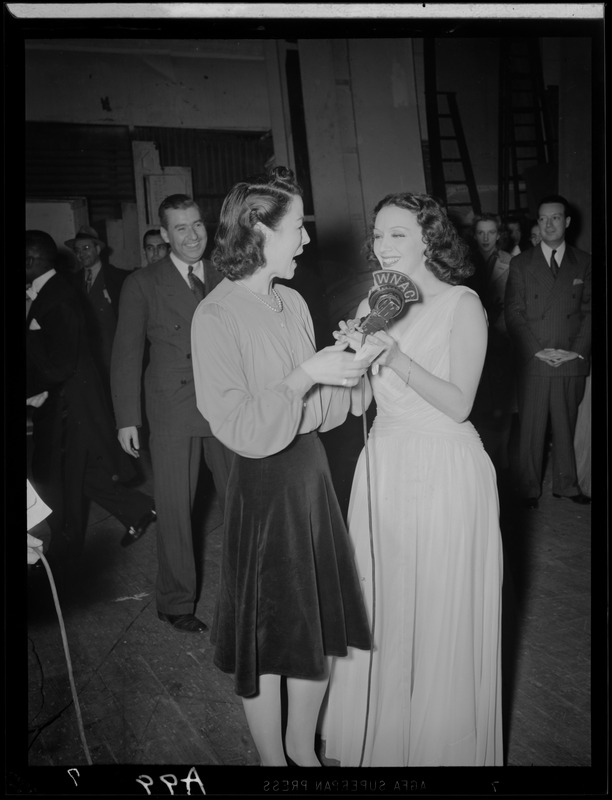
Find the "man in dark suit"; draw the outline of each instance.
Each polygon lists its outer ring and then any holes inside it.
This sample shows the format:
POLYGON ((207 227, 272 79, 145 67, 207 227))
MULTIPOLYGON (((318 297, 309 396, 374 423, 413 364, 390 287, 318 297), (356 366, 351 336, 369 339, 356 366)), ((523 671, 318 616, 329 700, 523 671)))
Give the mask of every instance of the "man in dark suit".
POLYGON ((128 274, 128 270, 120 269, 102 260, 102 253, 106 246, 93 227, 82 226, 74 238, 66 241, 65 245, 74 251, 79 268, 72 278, 79 294, 86 302, 85 306, 86 318, 92 351, 105 380, 109 380, 112 347, 118 316, 119 298, 124 281, 128 274))
POLYGON ((49 552, 61 561, 65 556, 77 556, 82 549, 87 521, 84 497, 93 499, 126 525, 126 537, 140 536, 155 516, 152 499, 142 492, 122 485, 134 477, 134 468, 117 443, 111 410, 106 401, 99 374, 89 350, 81 305, 74 290, 56 270, 57 249, 52 237, 43 231, 26 231, 26 293, 31 305, 26 305, 26 399, 47 395, 42 403, 31 403, 33 430, 32 476, 34 485, 52 511, 49 521, 52 537, 49 552))
POLYGON ((222 279, 203 255, 208 237, 199 208, 191 198, 181 194, 168 196, 159 208, 162 238, 170 245, 170 255, 131 274, 124 283, 111 364, 111 387, 120 443, 127 453, 137 458, 140 446, 139 431, 141 424, 141 378, 145 341, 149 342, 149 361, 145 373, 145 407, 150 430, 150 446, 158 523, 157 609, 159 618, 182 632, 203 633, 208 627, 195 616, 196 576, 191 519, 202 449, 222 505, 233 454, 211 435, 210 426, 197 409, 191 355, 191 321, 200 299, 222 279))
POLYGON ((516 413, 516 379, 512 344, 505 325, 504 310, 505 289, 511 257, 509 253, 500 249, 502 230, 499 217, 491 213, 482 213, 473 219, 473 247, 472 258, 476 272, 467 282, 479 295, 485 309, 489 323, 487 351, 481 379, 470 417, 476 428, 498 472, 501 473, 509 467, 509 446, 514 417, 516 413))
POLYGON ((526 507, 537 508, 541 489, 543 459, 547 422, 550 417, 552 436, 553 496, 567 498, 579 504, 589 503, 590 499, 582 494, 578 483, 573 442, 579 403, 584 392, 591 347, 591 256, 565 242, 565 233, 571 221, 567 201, 558 194, 544 198, 539 204, 538 223, 542 242, 512 258, 505 296, 505 312, 507 327, 515 343, 518 363, 519 445, 519 462, 522 493, 526 507))

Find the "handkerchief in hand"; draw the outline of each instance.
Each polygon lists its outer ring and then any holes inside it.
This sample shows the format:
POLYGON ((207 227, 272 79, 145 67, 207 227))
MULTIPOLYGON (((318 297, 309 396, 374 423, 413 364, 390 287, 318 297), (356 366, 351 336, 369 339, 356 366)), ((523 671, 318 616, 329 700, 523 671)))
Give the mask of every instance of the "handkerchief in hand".
POLYGON ((51 510, 40 497, 27 478, 27 529, 30 530, 51 514, 51 510))

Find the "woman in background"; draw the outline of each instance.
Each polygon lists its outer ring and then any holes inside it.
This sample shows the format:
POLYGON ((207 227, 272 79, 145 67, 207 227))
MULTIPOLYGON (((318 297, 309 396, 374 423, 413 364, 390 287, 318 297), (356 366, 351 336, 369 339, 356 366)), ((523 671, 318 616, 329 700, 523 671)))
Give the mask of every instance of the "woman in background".
POLYGON ((344 351, 348 344, 334 345, 315 353, 313 324, 305 302, 295 290, 273 283, 277 279, 291 279, 297 266, 295 260, 309 240, 305 227, 301 191, 290 171, 280 166, 264 177, 236 184, 224 201, 212 260, 226 277, 198 306, 192 322, 193 359, 198 409, 210 423, 213 434, 236 454, 227 489, 223 558, 219 593, 211 637, 215 647, 214 661, 221 670, 235 674, 235 692, 241 696, 248 724, 263 765, 321 766, 314 749, 317 716, 327 687, 330 656, 346 656, 348 646, 369 649, 369 627, 347 533, 331 481, 327 460, 317 432, 342 424, 349 410, 352 390, 369 365, 344 351), (286 734, 283 741, 280 681, 286 680, 288 705, 286 734))
MULTIPOLYGON (((372 611, 372 581, 367 496, 372 499, 376 599, 371 684, 369 677, 370 653, 352 650, 348 658, 334 661, 323 729, 326 756, 346 766, 480 766, 502 764, 500 648, 502 553, 495 469, 468 417, 481 375, 487 344, 487 322, 477 293, 460 283, 472 273, 464 246, 440 205, 427 195, 397 194, 383 198, 375 208, 371 248, 382 269, 404 272, 417 286, 421 301, 412 304, 383 331, 367 336, 367 343, 379 348, 366 398, 368 404, 373 392, 378 411, 368 441, 372 485, 367 483, 364 451, 357 464, 347 519, 368 609, 372 611), (368 684, 372 697, 367 708, 368 684), (361 759, 367 717, 367 734, 361 759)), ((352 320, 335 338, 358 349, 362 339, 352 320)), ((367 300, 358 308, 358 318, 367 312, 367 300)), ((351 410, 359 414, 362 410, 358 401, 351 410)))

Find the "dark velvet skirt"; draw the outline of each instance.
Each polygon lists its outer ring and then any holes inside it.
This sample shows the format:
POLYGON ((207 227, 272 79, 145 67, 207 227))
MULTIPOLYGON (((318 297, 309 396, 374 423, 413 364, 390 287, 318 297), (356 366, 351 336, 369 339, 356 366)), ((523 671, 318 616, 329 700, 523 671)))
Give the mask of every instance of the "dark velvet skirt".
POLYGON ((283 451, 267 458, 255 459, 236 456, 228 484, 221 579, 211 638, 215 646, 214 662, 221 670, 235 674, 235 693, 241 696, 252 696, 258 692, 258 675, 267 673, 305 679, 322 679, 326 671, 326 656, 346 656, 348 646, 370 649, 370 631, 351 546, 332 483, 326 454, 317 433, 300 435, 283 451))

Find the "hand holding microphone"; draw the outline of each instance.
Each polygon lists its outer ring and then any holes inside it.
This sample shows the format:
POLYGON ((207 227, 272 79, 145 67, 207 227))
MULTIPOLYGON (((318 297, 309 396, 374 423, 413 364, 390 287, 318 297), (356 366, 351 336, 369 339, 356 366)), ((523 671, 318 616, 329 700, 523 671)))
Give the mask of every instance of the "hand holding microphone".
POLYGON ((366 341, 366 336, 360 332, 358 327, 360 320, 355 320, 341 321, 339 324, 339 331, 335 331, 333 334, 337 341, 338 345, 343 345, 355 351, 354 360, 359 361, 365 361, 370 367, 382 350, 379 344, 372 342, 370 337, 368 336, 366 341))
MULTIPOLYGON (((376 286, 370 291, 368 299, 371 310, 367 316, 361 319, 358 328, 363 334, 370 334, 387 327, 389 321, 399 315, 402 311, 406 301, 401 287, 396 284, 389 283, 376 286)), ((388 280, 390 275, 400 275, 402 279, 409 280, 401 273, 392 273, 392 271, 381 271, 375 274, 380 280, 384 275, 388 280)))
POLYGON ((362 359, 357 359, 350 353, 346 352, 349 343, 337 342, 339 343, 324 348, 302 364, 301 366, 316 383, 348 387, 352 387, 357 385, 361 377, 369 367, 369 361, 362 359))
POLYGON ((385 366, 390 364, 400 351, 399 345, 395 339, 384 330, 381 330, 373 334, 368 335, 364 348, 370 348, 371 351, 376 353, 372 360, 375 366, 385 366))
MULTIPOLYGON (((370 291, 368 299, 371 310, 369 314, 359 320, 351 320, 347 323, 341 322, 339 331, 333 334, 339 343, 345 343, 356 351, 355 360, 365 360, 370 364, 376 360, 384 350, 392 349, 394 341, 385 331, 390 321, 400 315, 407 302, 415 302, 420 299, 418 289, 408 276, 403 273, 390 270, 379 270, 373 273, 374 285, 370 291), (372 336, 380 331, 385 335, 378 340, 372 336)), ((379 363, 387 363, 388 357, 384 361, 379 363)))
POLYGON ((358 331, 357 327, 360 321, 358 318, 339 322, 339 330, 333 332, 333 335, 337 342, 336 346, 343 346, 343 350, 347 347, 356 352, 359 350, 363 341, 363 334, 358 331))

